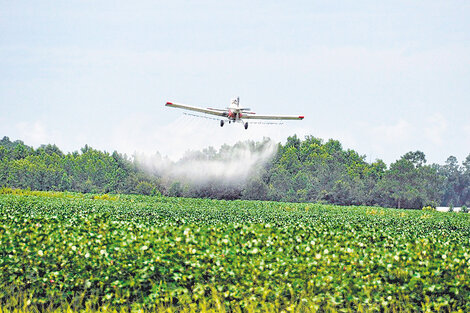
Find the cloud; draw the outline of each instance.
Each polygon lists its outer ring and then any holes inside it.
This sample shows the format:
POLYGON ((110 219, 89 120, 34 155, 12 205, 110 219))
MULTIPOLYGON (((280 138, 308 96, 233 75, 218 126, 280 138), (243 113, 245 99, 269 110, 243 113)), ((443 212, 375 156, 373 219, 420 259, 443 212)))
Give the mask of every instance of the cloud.
POLYGON ((443 115, 438 113, 436 113, 425 119, 426 124, 422 126, 427 139, 436 145, 441 146, 443 145, 446 132, 448 128, 448 124, 447 121, 443 115))
POLYGON ((16 129, 19 134, 19 138, 29 145, 38 146, 42 144, 47 144, 50 140, 50 136, 47 130, 45 125, 40 121, 36 121, 34 122, 21 122, 16 124, 16 129))
MULTIPOLYGON (((394 121, 388 123, 384 122, 376 125, 366 121, 357 122, 350 126, 357 129, 350 134, 350 139, 346 136, 344 142, 350 144, 350 146, 361 154, 366 153, 368 157, 368 161, 372 161, 376 158, 381 159, 390 164, 398 159, 407 152, 419 150, 425 153, 429 163, 441 163, 445 161, 449 153, 461 156, 455 152, 451 152, 445 147, 448 145, 457 144, 455 134, 462 132, 461 127, 450 127, 446 118, 441 113, 423 113, 421 117, 416 117, 400 118, 394 121)), ((470 127, 466 127, 467 138, 467 142, 470 141, 470 127)), ((460 136, 460 141, 462 141, 462 136, 460 136)))
POLYGON ((405 142, 409 140, 410 135, 414 133, 414 126, 409 122, 403 119, 399 119, 396 124, 388 125, 381 125, 371 128, 375 138, 380 138, 384 141, 390 144, 396 144, 405 142))
POLYGON ((461 131, 462 129, 464 142, 466 146, 470 146, 470 125, 463 125, 461 131))

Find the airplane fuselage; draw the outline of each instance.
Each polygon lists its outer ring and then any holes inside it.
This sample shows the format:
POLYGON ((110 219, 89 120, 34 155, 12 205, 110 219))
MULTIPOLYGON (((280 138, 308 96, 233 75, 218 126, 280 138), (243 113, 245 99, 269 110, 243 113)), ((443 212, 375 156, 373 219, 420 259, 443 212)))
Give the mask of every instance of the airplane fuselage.
POLYGON ((233 109, 229 109, 227 117, 229 120, 236 121, 241 119, 243 115, 240 111, 240 110, 233 109))
POLYGON ((241 119, 243 116, 242 109, 240 109, 239 104, 239 98, 235 98, 237 99, 232 99, 230 107, 228 107, 227 118, 231 121, 241 121, 241 119))

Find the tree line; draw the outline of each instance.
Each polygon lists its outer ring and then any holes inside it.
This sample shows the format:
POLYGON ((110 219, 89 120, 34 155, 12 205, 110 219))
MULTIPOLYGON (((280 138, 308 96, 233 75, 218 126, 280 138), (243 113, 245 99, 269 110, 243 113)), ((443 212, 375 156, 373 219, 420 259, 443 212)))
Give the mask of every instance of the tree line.
MULTIPOLYGON (((460 165, 455 157, 450 156, 444 165, 434 164, 428 165, 424 153, 419 151, 409 152, 388 166, 380 160, 369 163, 364 156, 351 149, 344 149, 338 140, 324 140, 311 136, 300 139, 296 136, 290 136, 284 144, 279 144, 271 160, 257 164, 248 180, 234 182, 215 180, 200 184, 175 178, 164 177, 160 173, 145 171, 137 160, 115 151, 111 153, 96 150, 87 145, 78 151, 64 154, 56 145, 42 145, 36 149, 26 145, 20 140, 12 141, 6 136, 0 142, 0 186, 38 190, 51 190, 102 193, 126 193, 230 199, 270 200, 292 202, 321 202, 345 205, 375 205, 404 208, 421 208, 425 206, 470 206, 470 154, 460 165)), ((240 147, 224 145, 219 151, 211 148, 195 153, 200 159, 217 160, 240 147)), ((250 142, 248 146, 254 151, 262 149, 266 142, 250 142)))

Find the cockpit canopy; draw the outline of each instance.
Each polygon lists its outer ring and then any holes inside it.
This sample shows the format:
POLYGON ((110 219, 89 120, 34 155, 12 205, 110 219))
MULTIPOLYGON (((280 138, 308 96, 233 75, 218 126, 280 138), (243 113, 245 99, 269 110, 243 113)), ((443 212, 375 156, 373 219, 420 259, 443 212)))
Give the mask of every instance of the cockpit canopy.
POLYGON ((238 106, 239 102, 239 98, 238 97, 236 98, 231 99, 231 104, 237 106, 238 106))

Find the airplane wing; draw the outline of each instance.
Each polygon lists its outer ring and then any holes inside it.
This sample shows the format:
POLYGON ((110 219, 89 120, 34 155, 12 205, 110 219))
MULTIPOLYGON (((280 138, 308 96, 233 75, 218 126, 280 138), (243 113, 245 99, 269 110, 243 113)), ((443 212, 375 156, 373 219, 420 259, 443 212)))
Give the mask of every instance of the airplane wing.
POLYGON ((166 106, 184 109, 198 112, 202 113, 215 115, 220 116, 227 116, 227 114, 226 110, 214 109, 207 108, 202 108, 188 105, 175 103, 171 102, 166 102, 166 106))
POLYGON ((243 114, 242 119, 253 119, 272 120, 300 120, 304 119, 304 116, 283 115, 259 115, 251 113, 252 114, 243 114))

